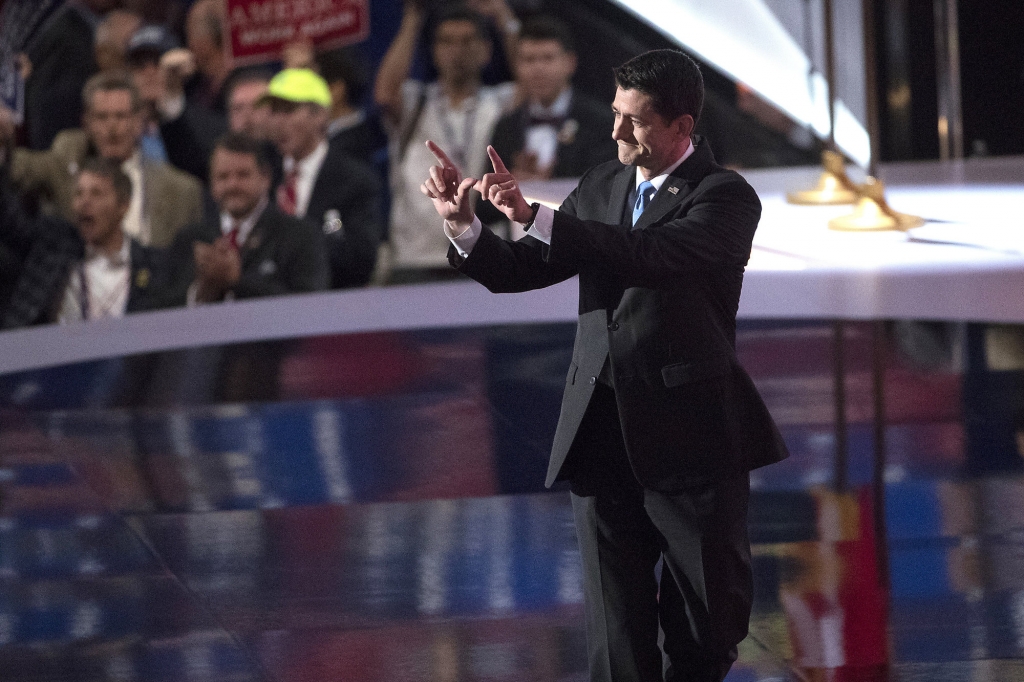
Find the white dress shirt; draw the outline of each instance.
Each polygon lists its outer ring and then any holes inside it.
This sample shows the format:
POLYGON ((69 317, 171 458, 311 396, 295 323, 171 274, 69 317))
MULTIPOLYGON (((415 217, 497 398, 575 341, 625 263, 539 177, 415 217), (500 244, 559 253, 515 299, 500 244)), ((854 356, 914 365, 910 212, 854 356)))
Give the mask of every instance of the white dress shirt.
MULTIPOLYGON (((454 235, 454 230, 458 228, 445 220, 444 231, 462 257, 467 257, 481 234, 482 226, 478 218, 474 217, 472 224, 467 228, 454 235)), ((555 210, 542 205, 538 210, 533 224, 526 233, 536 238, 546 244, 550 244, 555 210)), ((694 147, 691 141, 683 155, 656 177, 650 179, 651 184, 655 187, 655 195, 670 174, 680 166, 694 151, 694 147)), ((639 166, 636 170, 635 189, 645 180, 639 166)))
POLYGON ((125 234, 144 245, 149 245, 151 236, 148 217, 145 208, 145 196, 144 175, 140 153, 137 149, 134 154, 122 164, 122 169, 131 180, 132 192, 129 208, 122 222, 122 228, 125 234))
POLYGON ((220 212, 220 221, 221 231, 223 236, 228 236, 237 224, 239 230, 236 240, 238 247, 242 247, 269 203, 267 197, 263 197, 249 215, 244 218, 239 222, 226 211, 220 212))
POLYGON ((297 162, 293 157, 284 158, 283 167, 285 178, 295 168, 298 172, 296 179, 296 217, 301 218, 305 217, 317 177, 327 155, 329 147, 327 141, 323 140, 311 153, 297 162))
POLYGON ((130 239, 125 235, 121 249, 112 256, 87 245, 85 257, 72 268, 57 316, 58 323, 65 324, 85 319, 118 318, 125 314, 131 286, 131 276, 130 239), (83 293, 83 274, 85 289, 83 293))
MULTIPOLYGON (((536 155, 538 168, 543 169, 550 169, 555 163, 558 144, 559 127, 552 123, 542 123, 528 126, 525 132, 525 150, 536 155)), ((555 100, 549 108, 537 102, 531 102, 528 106, 528 113, 531 119, 535 117, 556 119, 565 118, 568 114, 572 98, 572 89, 566 88, 555 100)))

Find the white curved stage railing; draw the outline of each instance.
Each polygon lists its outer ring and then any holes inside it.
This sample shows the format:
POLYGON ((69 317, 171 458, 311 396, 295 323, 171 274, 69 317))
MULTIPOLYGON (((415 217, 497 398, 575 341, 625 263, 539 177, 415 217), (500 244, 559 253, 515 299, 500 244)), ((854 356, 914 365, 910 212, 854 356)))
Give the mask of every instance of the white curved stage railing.
MULTIPOLYGON (((832 232, 824 227, 830 217, 849 212, 851 207, 798 207, 785 204, 782 189, 809 186, 817 169, 747 172, 765 207, 744 284, 739 315, 749 319, 925 319, 1024 323, 1024 183, 1024 158, 953 164, 918 164, 889 168, 889 202, 899 210, 941 220, 913 233, 855 234, 832 232)), ((575 321, 578 294, 574 281, 525 294, 495 295, 469 281, 439 284, 354 290, 229 303, 133 315, 123 319, 18 330, 0 334, 0 374, 105 358, 196 347, 263 340, 395 330, 575 321)), ((571 186, 563 182, 529 187, 535 197, 559 200, 571 186)))

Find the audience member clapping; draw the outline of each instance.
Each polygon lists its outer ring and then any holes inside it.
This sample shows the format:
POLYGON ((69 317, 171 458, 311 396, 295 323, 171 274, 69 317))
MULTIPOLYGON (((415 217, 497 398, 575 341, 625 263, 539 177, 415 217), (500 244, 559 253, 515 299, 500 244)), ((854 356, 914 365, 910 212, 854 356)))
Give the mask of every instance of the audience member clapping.
POLYGON ((218 301, 312 291, 326 288, 329 277, 322 232, 304 221, 282 214, 269 200, 271 169, 261 142, 240 133, 230 133, 216 141, 210 165, 211 169, 210 188, 218 209, 217 217, 188 227, 179 234, 169 254, 171 277, 168 303, 193 305, 218 301))

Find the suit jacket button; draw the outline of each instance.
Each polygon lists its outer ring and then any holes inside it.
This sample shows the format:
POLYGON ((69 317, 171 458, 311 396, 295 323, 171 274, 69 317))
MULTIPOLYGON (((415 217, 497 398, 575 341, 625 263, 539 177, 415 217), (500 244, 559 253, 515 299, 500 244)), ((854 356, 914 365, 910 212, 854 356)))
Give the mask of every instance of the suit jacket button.
POLYGON ((597 381, 597 377, 593 377, 593 376, 589 378, 589 384, 591 385, 595 385, 597 381))
POLYGON ((612 322, 612 323, 608 325, 609 330, 613 332, 618 330, 620 325, 616 322, 612 322))

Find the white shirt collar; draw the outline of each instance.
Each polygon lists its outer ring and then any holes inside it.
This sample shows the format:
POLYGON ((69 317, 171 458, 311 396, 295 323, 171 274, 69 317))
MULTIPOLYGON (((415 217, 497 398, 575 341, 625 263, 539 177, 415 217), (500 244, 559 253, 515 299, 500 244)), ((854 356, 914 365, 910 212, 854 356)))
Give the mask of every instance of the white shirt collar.
POLYGON ((364 111, 360 109, 350 113, 338 117, 334 119, 328 124, 327 133, 329 137, 354 127, 364 122, 366 116, 364 111))
MULTIPOLYGON (((655 187, 655 191, 659 190, 662 185, 670 174, 675 170, 694 152, 695 148, 691 139, 683 155, 660 174, 654 178, 650 179, 650 183, 655 187)), ((639 166, 636 171, 635 189, 639 187, 641 183, 645 181, 639 166)))
MULTIPOLYGON (((262 215, 268 204, 268 199, 265 195, 260 200, 252 212, 238 223, 239 232, 237 238, 237 243, 239 246, 243 245, 262 215)), ((223 210, 220 214, 221 230, 222 234, 226 236, 231 232, 236 223, 236 219, 232 217, 229 213, 223 210)))
POLYGON ((283 168, 285 173, 291 172, 293 168, 297 168, 300 176, 306 176, 311 169, 318 169, 322 163, 328 152, 328 141, 322 140, 313 151, 301 160, 297 161, 292 157, 286 157, 283 162, 283 168))
POLYGON ((531 116, 546 117, 560 117, 568 115, 572 96, 572 89, 568 87, 562 91, 551 105, 547 107, 538 102, 532 101, 530 102, 528 111, 531 116))
POLYGON ((131 240, 127 235, 123 235, 121 248, 115 254, 110 255, 98 249, 90 244, 85 244, 85 250, 84 261, 89 262, 99 259, 106 259, 109 268, 118 268, 130 264, 130 252, 131 240))

